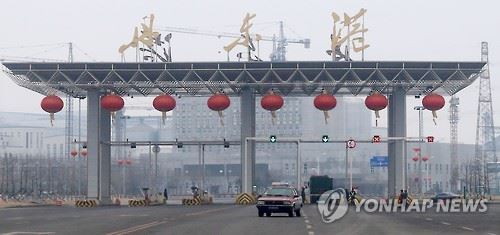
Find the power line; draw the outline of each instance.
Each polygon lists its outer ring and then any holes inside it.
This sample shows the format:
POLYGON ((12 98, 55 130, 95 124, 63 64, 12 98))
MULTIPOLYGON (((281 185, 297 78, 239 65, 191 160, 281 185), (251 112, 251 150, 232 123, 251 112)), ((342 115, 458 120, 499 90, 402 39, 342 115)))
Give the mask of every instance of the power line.
POLYGON ((67 45, 67 43, 52 43, 50 44, 42 44, 28 45, 16 46, 0 47, 0 50, 19 49, 32 48, 40 47, 44 47, 60 45, 67 45))

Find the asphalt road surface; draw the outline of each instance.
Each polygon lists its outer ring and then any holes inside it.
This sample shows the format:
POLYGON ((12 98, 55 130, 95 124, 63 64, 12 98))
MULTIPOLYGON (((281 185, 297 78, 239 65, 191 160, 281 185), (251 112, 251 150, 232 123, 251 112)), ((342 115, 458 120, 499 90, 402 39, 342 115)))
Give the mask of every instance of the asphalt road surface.
POLYGON ((323 223, 316 207, 310 205, 303 208, 303 216, 291 218, 284 214, 270 217, 258 217, 255 206, 220 205, 207 205, 205 206, 189 206, 119 207, 82 208, 62 207, 13 208, 0 209, 0 234, 69 234, 73 235, 82 234, 107 234, 111 235, 126 234, 187 234, 191 235, 200 234, 255 234, 261 235, 270 234, 274 235, 283 234, 367 234, 371 235, 386 234, 420 234, 424 235, 435 234, 441 235, 456 234, 469 234, 500 235, 500 205, 489 205, 488 212, 471 214, 459 213, 438 213, 431 211, 424 213, 371 213, 350 211, 341 219, 329 224, 323 223))

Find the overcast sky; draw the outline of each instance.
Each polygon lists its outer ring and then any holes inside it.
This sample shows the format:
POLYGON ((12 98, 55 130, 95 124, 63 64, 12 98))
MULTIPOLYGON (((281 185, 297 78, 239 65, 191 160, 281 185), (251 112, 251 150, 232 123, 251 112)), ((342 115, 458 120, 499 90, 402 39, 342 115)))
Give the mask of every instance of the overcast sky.
MULTIPOLYGON (((305 49, 300 45, 289 45, 287 60, 328 60, 325 50, 329 48, 329 36, 332 25, 331 12, 354 14, 361 8, 367 8, 366 27, 370 29, 365 38, 371 46, 366 52, 366 60, 385 60, 462 61, 480 61, 480 41, 489 41, 492 88, 496 124, 500 121, 498 114, 500 96, 495 93, 500 87, 497 77, 500 73, 500 34, 498 30, 500 4, 490 0, 461 1, 453 0, 372 0, 360 1, 356 0, 330 1, 311 0, 303 1, 279 0, 254 0, 250 1, 216 0, 205 1, 195 0, 172 1, 148 0, 137 1, 123 0, 110 1, 96 0, 48 1, 30 0, 2 0, 0 19, 2 38, 0 42, 0 57, 7 55, 67 59, 67 48, 57 45, 41 48, 13 49, 9 47, 75 42, 75 61, 119 61, 118 46, 130 41, 134 27, 142 21, 141 17, 154 13, 157 19, 156 26, 167 26, 197 28, 205 30, 237 33, 245 12, 257 13, 252 31, 266 35, 277 33, 278 26, 276 22, 281 20, 285 22, 287 36, 291 38, 303 37, 312 39, 311 49, 305 49)), ((225 54, 218 51, 232 40, 195 35, 174 34, 172 41, 174 61, 225 61, 225 54)), ((0 74, 0 111, 42 113, 39 104, 42 96, 18 86, 4 76, 0 74)), ((475 143, 478 82, 457 94, 461 98, 459 142, 475 143)), ((438 125, 434 126, 430 112, 425 115, 425 135, 435 135, 439 141, 449 141, 448 107, 438 112, 439 118, 438 125)), ((412 97, 408 97, 408 125, 417 127, 418 123, 413 106, 419 103, 412 97)), ((261 57, 267 60, 271 44, 261 44, 261 57)), ((408 136, 415 136, 418 128, 408 128, 408 136)))

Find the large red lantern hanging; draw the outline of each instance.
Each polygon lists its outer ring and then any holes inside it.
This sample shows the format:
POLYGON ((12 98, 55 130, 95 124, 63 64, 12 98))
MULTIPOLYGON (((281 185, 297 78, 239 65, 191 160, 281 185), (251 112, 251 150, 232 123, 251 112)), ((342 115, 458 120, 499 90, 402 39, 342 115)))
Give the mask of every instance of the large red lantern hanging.
POLYGON ((223 118, 223 113, 222 111, 226 109, 230 106, 230 100, 228 96, 224 94, 219 94, 221 93, 217 92, 215 94, 210 97, 207 101, 207 105, 211 110, 216 111, 217 111, 220 119, 221 125, 224 125, 223 118))
POLYGON ((111 112, 112 118, 114 121, 115 113, 116 112, 120 110, 124 107, 124 102, 123 98, 119 96, 112 93, 111 94, 101 97, 101 107, 106 110, 110 112, 111 112))
POLYGON ((123 165, 124 161, 125 160, 118 160, 117 162, 119 166, 123 165))
POLYGON ((73 149, 73 150, 70 151, 70 155, 73 157, 76 157, 78 153, 77 151, 73 149))
POLYGON ((432 111, 433 117, 433 121, 436 125, 437 114, 436 111, 439 110, 445 106, 445 99, 440 95, 435 93, 431 93, 427 95, 422 99, 422 105, 427 109, 432 111))
POLYGON ((428 159, 429 161, 429 157, 428 156, 424 156, 422 159, 422 161, 426 162, 428 159))
POLYGON ((283 98, 279 95, 274 94, 273 90, 272 92, 271 90, 268 95, 263 96, 261 100, 261 104, 262 108, 267 109, 265 110, 271 111, 272 119, 273 124, 274 124, 276 117, 276 111, 280 109, 283 106, 284 102, 283 98))
POLYGON ((411 159, 415 162, 417 162, 419 159, 419 157, 417 156, 415 156, 411 159))
POLYGON ((132 163, 132 161, 130 160, 125 160, 125 162, 127 165, 131 165, 132 163))
POLYGON ((314 100, 314 106, 318 109, 324 112, 325 124, 328 124, 327 120, 329 117, 328 111, 336 107, 337 102, 335 96, 329 94, 325 91, 323 91, 321 95, 316 96, 314 100))
POLYGON ((40 104, 42 109, 50 114, 50 121, 52 126, 53 126, 54 116, 54 114, 62 110, 64 106, 64 104, 61 98, 55 95, 48 95, 42 99, 41 104, 40 104))
POLYGON ((371 110, 375 111, 376 121, 376 126, 378 126, 378 119, 380 118, 379 111, 384 109, 387 107, 388 103, 387 97, 378 92, 373 92, 372 94, 366 97, 365 102, 366 107, 371 110))
POLYGON ((153 101, 153 107, 157 110, 161 112, 162 112, 162 118, 163 124, 165 124, 166 114, 166 112, 168 112, 172 110, 176 107, 176 103, 175 99, 171 96, 167 94, 163 94, 165 95, 160 95, 156 97, 155 98, 153 101))
POLYGON ((80 154, 82 155, 80 156, 86 157, 88 153, 86 149, 83 149, 80 154))

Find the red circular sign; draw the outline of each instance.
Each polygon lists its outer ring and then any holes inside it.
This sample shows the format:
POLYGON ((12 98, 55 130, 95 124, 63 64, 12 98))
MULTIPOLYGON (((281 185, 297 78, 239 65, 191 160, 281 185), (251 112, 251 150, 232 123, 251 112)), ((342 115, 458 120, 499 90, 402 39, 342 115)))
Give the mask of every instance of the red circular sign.
POLYGON ((356 141, 354 139, 350 139, 346 142, 346 146, 349 148, 355 148, 356 146, 356 141))

